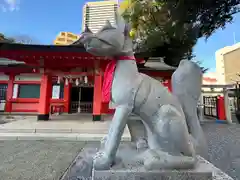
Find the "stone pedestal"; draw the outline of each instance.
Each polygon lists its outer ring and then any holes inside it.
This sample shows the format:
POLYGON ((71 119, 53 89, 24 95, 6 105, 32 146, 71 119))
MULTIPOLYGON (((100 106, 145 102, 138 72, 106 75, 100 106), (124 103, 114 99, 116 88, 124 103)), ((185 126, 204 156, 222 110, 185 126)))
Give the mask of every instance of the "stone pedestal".
POLYGON ((74 160, 72 163, 63 175, 60 180, 91 180, 92 178, 93 159, 93 157, 97 152, 99 146, 98 144, 97 148, 95 144, 91 145, 92 144, 88 145, 83 149, 82 150, 74 160))
POLYGON ((233 180, 233 179, 214 166, 203 158, 198 155, 198 161, 196 165, 195 169, 187 170, 169 170, 147 171, 145 170, 142 164, 138 163, 133 163, 132 160, 137 153, 134 147, 130 145, 124 145, 119 147, 119 151, 118 151, 116 164, 109 170, 99 171, 93 169, 92 176, 92 180, 224 180, 233 180))
POLYGON ((195 169, 191 170, 183 170, 179 171, 173 170, 146 171, 141 163, 133 162, 132 160, 137 153, 136 149, 131 143, 127 143, 120 146, 117 155, 116 161, 114 166, 109 170, 102 171, 98 171, 93 169, 93 157, 97 151, 98 146, 92 145, 85 147, 79 154, 62 177, 61 180, 233 180, 233 179, 214 166, 203 158, 199 156, 198 158, 198 162, 195 169))
POLYGON ((107 170, 103 171, 93 170, 93 180, 212 180, 213 176, 212 169, 206 168, 206 163, 202 161, 199 158, 199 161, 195 169, 191 170, 162 170, 148 171, 144 169, 143 165, 139 164, 139 165, 130 164, 122 161, 120 164, 113 166, 111 170, 107 170))
POLYGON ((212 174, 212 172, 202 172, 182 171, 149 171, 147 172, 143 170, 137 171, 139 170, 111 170, 109 171, 95 171, 93 176, 93 180, 211 180, 213 179, 212 174))

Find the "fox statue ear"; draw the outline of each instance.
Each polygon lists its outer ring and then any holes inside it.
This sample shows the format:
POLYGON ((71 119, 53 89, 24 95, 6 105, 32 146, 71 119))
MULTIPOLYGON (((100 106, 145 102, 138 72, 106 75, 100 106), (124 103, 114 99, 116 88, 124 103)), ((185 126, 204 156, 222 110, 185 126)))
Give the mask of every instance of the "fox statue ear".
POLYGON ((114 28, 113 27, 110 22, 111 21, 107 20, 104 27, 110 28, 114 28))
POLYGON ((89 29, 88 25, 85 25, 85 28, 84 33, 91 33, 93 32, 89 29))
POLYGON ((135 34, 135 30, 134 32, 134 34, 129 23, 125 23, 127 22, 123 19, 124 18, 117 13, 119 12, 115 12, 115 16, 116 24, 118 28, 121 32, 123 32, 125 37, 129 37, 134 38, 135 34))
POLYGON ((129 24, 125 24, 124 31, 124 35, 126 36, 130 36, 130 33, 131 29, 129 24))
POLYGON ((125 28, 125 21, 121 15, 120 16, 118 12, 115 12, 115 19, 117 27, 121 32, 124 32, 125 28))
POLYGON ((101 32, 105 30, 111 29, 115 29, 111 24, 109 20, 107 20, 105 24, 99 32, 101 32))
POLYGON ((87 24, 86 23, 84 31, 82 32, 78 40, 72 43, 72 45, 77 45, 84 44, 87 40, 88 38, 93 36, 93 34, 91 30, 89 28, 87 24))

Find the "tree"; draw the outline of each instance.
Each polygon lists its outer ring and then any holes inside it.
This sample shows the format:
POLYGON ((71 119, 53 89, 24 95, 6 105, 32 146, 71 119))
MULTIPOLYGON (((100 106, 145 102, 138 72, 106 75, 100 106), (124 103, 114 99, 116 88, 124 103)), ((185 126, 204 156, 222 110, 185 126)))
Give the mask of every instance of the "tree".
POLYGON ((10 37, 6 37, 4 34, 0 33, 0 42, 8 43, 12 43, 27 44, 39 44, 39 42, 35 39, 27 35, 17 35, 10 37))
POLYGON ((14 41, 14 39, 13 38, 9 38, 4 35, 5 34, 0 33, 0 42, 13 43, 14 41))
POLYGON ((15 43, 24 44, 39 44, 39 42, 35 39, 27 35, 17 35, 12 37, 15 41, 15 43))
POLYGON ((125 0, 123 4, 124 4, 122 16, 131 24, 133 29, 135 29, 137 39, 135 49, 136 52, 144 52, 143 55, 148 56, 162 57, 167 64, 177 66, 182 59, 192 59, 192 49, 199 38, 203 37, 208 38, 214 33, 216 29, 225 27, 227 23, 232 22, 233 14, 239 12, 239 8, 240 0, 200 0, 196 1, 186 0, 131 0, 125 0))

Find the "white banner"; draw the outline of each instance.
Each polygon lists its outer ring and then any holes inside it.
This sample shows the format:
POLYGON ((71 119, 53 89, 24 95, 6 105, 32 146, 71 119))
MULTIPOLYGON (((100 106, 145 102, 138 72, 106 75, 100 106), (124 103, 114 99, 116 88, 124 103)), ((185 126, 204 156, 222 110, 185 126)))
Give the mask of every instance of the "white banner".
POLYGON ((52 89, 52 99, 59 99, 60 95, 60 85, 54 85, 52 89))
POLYGON ((13 94, 12 98, 17 98, 18 96, 18 91, 19 85, 18 84, 14 84, 13 90, 13 94))

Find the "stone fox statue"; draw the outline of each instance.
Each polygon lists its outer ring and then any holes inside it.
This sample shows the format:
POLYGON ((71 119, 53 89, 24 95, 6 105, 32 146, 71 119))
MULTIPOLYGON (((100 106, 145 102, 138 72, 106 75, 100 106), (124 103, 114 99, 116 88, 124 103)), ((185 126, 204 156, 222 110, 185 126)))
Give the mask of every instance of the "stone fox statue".
POLYGON ((204 137, 196 112, 197 101, 200 95, 202 75, 201 69, 193 62, 186 60, 182 61, 172 77, 173 94, 168 91, 160 82, 144 74, 139 73, 137 67, 134 57, 132 39, 129 35, 130 28, 120 16, 116 15, 116 26, 111 25, 109 22, 98 32, 94 34, 87 27, 78 42, 84 44, 87 52, 97 56, 104 56, 113 58, 112 62, 110 63, 105 72, 103 88, 110 91, 103 93, 105 100, 110 100, 110 106, 116 110, 112 120, 110 129, 102 147, 94 158, 94 168, 100 170, 108 170, 114 162, 116 155, 124 129, 128 122, 129 115, 133 113, 141 117, 142 123, 146 128, 148 149, 141 154, 137 159, 142 162, 145 168, 149 170, 158 169, 174 169, 193 168, 196 162, 196 152, 198 147, 205 145, 204 137))

